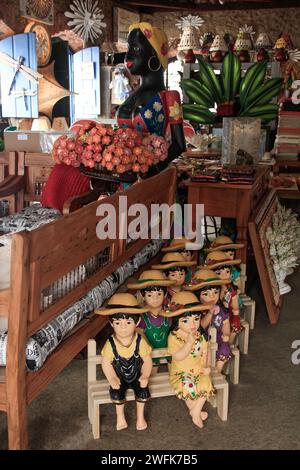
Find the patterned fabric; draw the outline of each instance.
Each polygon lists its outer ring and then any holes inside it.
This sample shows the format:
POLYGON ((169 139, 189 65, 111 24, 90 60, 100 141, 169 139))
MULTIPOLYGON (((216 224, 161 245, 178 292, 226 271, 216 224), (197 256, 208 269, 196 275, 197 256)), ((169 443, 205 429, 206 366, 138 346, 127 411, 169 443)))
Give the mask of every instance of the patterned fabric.
POLYGON ((211 324, 212 327, 216 328, 217 332, 217 339, 216 337, 218 348, 216 355, 216 361, 222 361, 227 362, 231 357, 231 352, 229 342, 224 342, 222 338, 223 332, 223 325, 225 320, 229 320, 229 312, 221 304, 215 306, 215 312, 212 319, 211 324))
POLYGON ((0 218, 3 217, 7 216, 9 213, 9 204, 7 200, 0 200, 0 218))
POLYGON ((145 106, 140 109, 139 113, 135 115, 132 119, 117 118, 117 120, 119 127, 130 128, 134 128, 156 134, 160 136, 164 136, 168 124, 177 124, 182 123, 182 111, 181 107, 180 96, 177 91, 169 91, 163 90, 151 98, 145 106))
MULTIPOLYGON (((189 355, 184 359, 180 361, 173 358, 171 364, 169 371, 169 380, 178 398, 185 400, 189 399, 193 400, 202 397, 207 399, 214 394, 214 389, 209 375, 203 375, 203 369, 205 368, 206 354, 209 354, 208 348, 208 344, 203 335, 202 336, 199 332, 195 338, 195 342, 189 355)), ((186 342, 180 334, 180 330, 170 333, 168 340, 168 353, 173 354, 183 347, 186 342)))
POLYGON ((40 204, 35 204, 22 210, 21 212, 4 217, 0 219, 0 232, 9 233, 15 233, 24 230, 30 231, 61 217, 61 213, 55 209, 42 208, 40 204))
MULTIPOLYGON (((41 368, 47 357, 58 345, 63 339, 74 327, 77 323, 94 311, 94 309, 101 307, 106 299, 112 296, 113 294, 122 283, 144 264, 157 254, 162 245, 162 241, 158 240, 153 240, 147 245, 136 255, 122 265, 98 285, 92 289, 83 297, 59 315, 31 337, 28 339, 26 347, 26 363, 29 370, 36 370, 41 368)), ((7 331, 0 331, 0 366, 6 366, 7 331)))

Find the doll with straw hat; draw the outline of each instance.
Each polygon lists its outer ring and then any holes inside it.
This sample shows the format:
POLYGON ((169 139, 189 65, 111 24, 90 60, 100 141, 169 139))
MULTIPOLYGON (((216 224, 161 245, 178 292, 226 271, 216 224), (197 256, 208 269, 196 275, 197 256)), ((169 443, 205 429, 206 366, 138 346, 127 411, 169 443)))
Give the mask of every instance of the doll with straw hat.
MULTIPOLYGON (((161 315, 163 308, 164 300, 168 287, 172 286, 176 281, 168 280, 163 271, 157 270, 147 270, 142 272, 138 280, 132 282, 127 285, 128 289, 135 290, 139 293, 147 311, 143 316, 141 322, 139 323, 138 330, 145 335, 150 344, 154 348, 163 348, 167 347, 167 341, 170 328, 170 320, 162 316, 161 315)), ((159 363, 159 359, 153 359, 153 364, 156 370, 159 363)))
POLYGON ((167 289, 166 305, 171 302, 172 297, 175 292, 180 292, 185 282, 186 272, 187 274, 187 269, 197 264, 196 261, 187 261, 181 253, 171 251, 165 254, 162 259, 160 263, 152 266, 152 269, 165 271, 164 272, 168 279, 175 283, 167 289))
POLYGON ((210 310, 211 305, 201 305, 198 299, 192 292, 183 291, 174 294, 169 310, 164 312, 163 315, 173 319, 172 330, 168 339, 168 352, 173 356, 169 370, 169 380, 178 398, 184 400, 186 404, 194 424, 200 428, 203 428, 203 422, 207 417, 207 413, 202 410, 205 403, 214 393, 213 387, 210 376, 210 362, 209 345, 204 336, 199 330, 200 326, 201 315, 210 310))
MULTIPOLYGON (((196 254, 195 248, 194 250, 192 250, 188 249, 188 245, 192 243, 194 239, 188 239, 184 237, 181 238, 175 239, 174 239, 166 246, 161 249, 162 252, 167 253, 173 252, 177 252, 182 254, 186 261, 194 261, 196 258, 195 254, 196 254)), ((187 273, 185 279, 186 283, 190 281, 192 277, 192 268, 188 267, 190 268, 187 268, 187 273)), ((198 245, 198 249, 202 249, 202 245, 198 245)))
POLYGON ((135 395, 137 410, 137 417, 136 426, 137 430, 143 430, 147 428, 147 424, 144 415, 144 409, 145 403, 150 397, 148 383, 152 368, 151 347, 143 337, 136 332, 136 327, 140 320, 142 314, 147 312, 147 308, 141 308, 136 298, 131 293, 117 293, 110 298, 105 308, 97 309, 94 313, 105 316, 109 316, 109 320, 114 332, 112 336, 108 338, 101 352, 102 360, 102 369, 110 385, 110 395, 112 402, 116 404, 117 425, 116 426, 117 430, 121 430, 128 427, 125 416, 124 406, 126 399, 126 392, 129 388, 133 389, 135 395))
MULTIPOLYGON (((210 245, 206 250, 207 252, 218 251, 224 251, 230 259, 236 259, 236 251, 242 249, 244 246, 244 244, 238 243, 234 243, 230 237, 221 235, 216 238, 210 245)), ((232 267, 231 273, 232 281, 238 288, 240 290, 241 286, 241 282, 240 278, 241 274, 239 267, 236 265, 232 267)))
POLYGON ((233 344, 235 337, 243 328, 241 324, 239 313, 239 301, 237 288, 233 284, 231 275, 233 266, 239 265, 242 261, 239 259, 230 259, 226 252, 218 250, 208 253, 205 261, 205 265, 217 273, 220 277, 222 279, 229 281, 226 285, 222 287, 221 294, 221 299, 225 307, 229 309, 229 316, 231 328, 230 343, 233 344))
POLYGON ((193 277, 190 283, 183 288, 192 292, 199 298, 201 305, 213 305, 209 312, 201 319, 201 325, 206 331, 211 326, 216 328, 218 349, 216 355, 216 367, 220 374, 225 364, 231 357, 231 353, 229 341, 231 332, 229 318, 229 313, 220 300, 221 288, 228 284, 229 280, 221 279, 220 276, 210 269, 203 267, 195 272, 193 277))

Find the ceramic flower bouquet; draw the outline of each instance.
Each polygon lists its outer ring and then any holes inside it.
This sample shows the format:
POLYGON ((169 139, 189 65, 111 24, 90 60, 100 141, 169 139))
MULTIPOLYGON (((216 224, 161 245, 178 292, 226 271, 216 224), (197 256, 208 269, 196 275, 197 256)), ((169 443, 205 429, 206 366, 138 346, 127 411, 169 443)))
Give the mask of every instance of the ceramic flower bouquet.
POLYGON ((297 215, 279 204, 278 208, 273 217, 272 226, 267 228, 266 236, 269 243, 270 255, 273 262, 273 266, 281 295, 290 292, 291 288, 288 284, 284 282, 286 276, 292 273, 295 267, 297 266, 300 252, 300 225, 297 219, 297 215))
POLYGON ((129 173, 127 172, 146 174, 150 167, 166 158, 168 153, 168 146, 166 140, 162 137, 153 134, 141 132, 135 129, 125 128, 120 128, 114 129, 112 126, 94 122, 88 122, 76 129, 74 136, 62 136, 56 140, 53 150, 53 156, 56 162, 77 167, 82 165, 87 168, 120 174, 129 173))

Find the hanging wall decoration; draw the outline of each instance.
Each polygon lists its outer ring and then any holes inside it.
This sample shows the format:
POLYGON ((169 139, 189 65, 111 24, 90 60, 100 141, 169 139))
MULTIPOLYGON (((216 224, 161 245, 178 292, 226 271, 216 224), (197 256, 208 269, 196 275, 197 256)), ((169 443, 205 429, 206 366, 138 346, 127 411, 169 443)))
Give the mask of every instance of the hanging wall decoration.
POLYGON ((36 49, 38 65, 40 67, 46 66, 49 62, 51 57, 52 47, 51 39, 49 34, 46 28, 42 25, 34 22, 30 22, 26 27, 24 32, 31 32, 35 33, 36 37, 36 49))
POLYGON ((89 40, 93 43, 102 33, 103 28, 106 28, 106 23, 103 22, 104 15, 102 14, 102 10, 98 7, 98 3, 91 0, 74 0, 70 7, 71 11, 66 11, 65 16, 72 19, 67 24, 72 27, 73 31, 79 35, 83 40, 84 46, 85 48, 89 40))
POLYGON ((20 14, 21 16, 47 24, 52 25, 54 24, 54 4, 53 0, 20 0, 20 14))

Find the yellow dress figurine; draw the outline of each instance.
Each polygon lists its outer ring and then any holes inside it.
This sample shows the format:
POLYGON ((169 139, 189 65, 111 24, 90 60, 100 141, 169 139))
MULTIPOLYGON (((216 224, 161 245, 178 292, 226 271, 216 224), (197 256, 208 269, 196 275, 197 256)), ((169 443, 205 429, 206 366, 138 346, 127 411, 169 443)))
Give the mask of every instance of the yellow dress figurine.
POLYGON ((200 327, 201 314, 211 309, 211 305, 201 305, 196 296, 190 292, 183 291, 178 293, 174 294, 169 310, 161 314, 168 317, 173 317, 173 323, 171 332, 168 339, 168 351, 172 357, 169 373, 170 384, 174 388, 176 396, 180 399, 184 400, 186 404, 193 422, 199 428, 203 428, 203 423, 209 415, 202 409, 206 401, 214 394, 214 390, 210 376, 210 361, 209 344, 206 340, 204 335, 199 331, 200 327))
POLYGON ((147 423, 144 416, 144 411, 145 403, 150 397, 150 393, 148 387, 148 383, 152 368, 151 348, 145 339, 136 333, 136 327, 141 319, 140 315, 147 312, 147 309, 140 307, 136 299, 132 294, 126 293, 120 293, 112 296, 108 302, 106 308, 95 310, 98 315, 110 316, 110 323, 114 331, 113 335, 107 340, 101 352, 102 358, 102 370, 110 385, 110 395, 112 402, 116 404, 116 408, 117 422, 116 429, 121 430, 127 428, 127 422, 125 416, 124 407, 126 400, 126 392, 129 388, 133 389, 135 395, 137 410, 137 417, 136 426, 137 430, 143 430, 147 428, 147 423))

